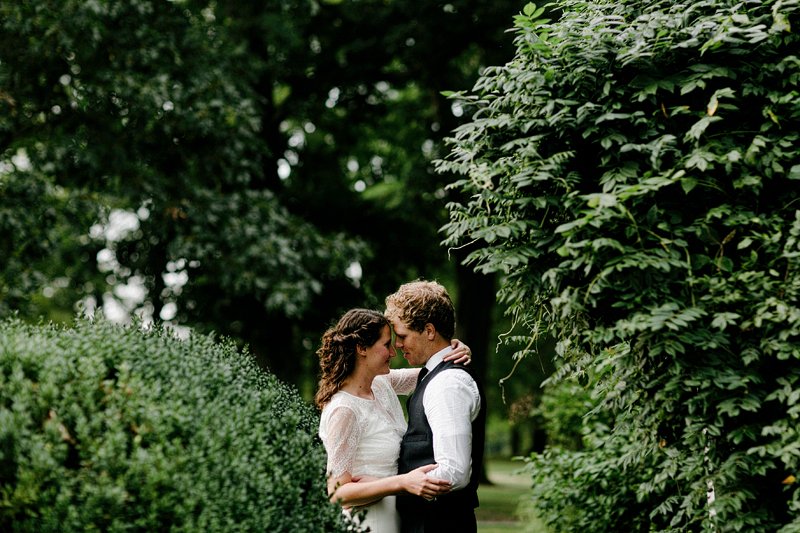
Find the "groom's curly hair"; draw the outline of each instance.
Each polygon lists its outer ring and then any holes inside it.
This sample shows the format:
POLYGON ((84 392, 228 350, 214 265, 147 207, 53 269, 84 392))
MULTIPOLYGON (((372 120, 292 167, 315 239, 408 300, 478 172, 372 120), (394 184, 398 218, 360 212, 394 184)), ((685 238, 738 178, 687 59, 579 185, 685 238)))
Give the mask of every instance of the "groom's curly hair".
POLYGON ((418 280, 401 285, 397 291, 386 298, 386 310, 385 314, 390 320, 397 319, 413 331, 422 332, 427 323, 431 323, 446 340, 450 341, 455 333, 455 310, 451 299, 445 287, 434 281, 418 280))
POLYGON ((315 399, 315 403, 320 410, 329 402, 331 398, 341 387, 344 381, 355 369, 356 351, 357 347, 368 348, 380 339, 383 328, 390 325, 387 318, 378 311, 367 309, 356 308, 348 311, 340 318, 336 325, 326 330, 321 339, 321 346, 316 352, 319 358, 321 374, 315 399))

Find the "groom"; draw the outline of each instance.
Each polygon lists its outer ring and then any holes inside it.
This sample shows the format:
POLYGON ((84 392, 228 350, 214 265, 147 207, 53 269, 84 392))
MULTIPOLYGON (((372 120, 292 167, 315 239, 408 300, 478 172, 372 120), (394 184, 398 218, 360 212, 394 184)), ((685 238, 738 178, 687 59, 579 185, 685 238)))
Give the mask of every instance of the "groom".
POLYGON ((416 281, 403 285, 386 299, 386 315, 393 327, 396 336, 395 345, 413 366, 424 365, 415 391, 408 401, 409 425, 402 441, 399 462, 399 473, 406 473, 420 466, 433 463, 438 466, 427 475, 451 481, 452 492, 430 501, 414 495, 398 495, 397 504, 403 533, 432 533, 446 531, 477 532, 474 508, 478 506, 477 490, 479 465, 474 460, 483 447, 486 408, 484 394, 466 366, 441 361, 451 349, 450 340, 454 336, 455 316, 453 304, 445 288, 436 282, 416 281))

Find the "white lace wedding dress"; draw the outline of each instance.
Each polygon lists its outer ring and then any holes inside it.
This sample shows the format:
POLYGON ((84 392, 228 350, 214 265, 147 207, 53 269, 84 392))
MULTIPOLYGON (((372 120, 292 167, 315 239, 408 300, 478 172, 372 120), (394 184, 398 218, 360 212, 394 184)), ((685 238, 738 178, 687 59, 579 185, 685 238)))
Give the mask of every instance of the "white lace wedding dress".
MULTIPOLYGON (((364 399, 342 391, 337 392, 322 410, 319 433, 328 455, 327 468, 328 474, 337 477, 348 471, 353 476, 363 475, 375 477, 385 477, 397 474, 400 443, 407 426, 397 394, 410 394, 415 388, 418 369, 394 369, 387 375, 376 376, 372 384, 373 400, 364 399)), ((365 519, 359 523, 360 527, 369 527, 372 533, 399 533, 399 516, 395 508, 395 496, 389 496, 367 506, 342 511, 353 517, 362 509, 367 511, 365 519)))

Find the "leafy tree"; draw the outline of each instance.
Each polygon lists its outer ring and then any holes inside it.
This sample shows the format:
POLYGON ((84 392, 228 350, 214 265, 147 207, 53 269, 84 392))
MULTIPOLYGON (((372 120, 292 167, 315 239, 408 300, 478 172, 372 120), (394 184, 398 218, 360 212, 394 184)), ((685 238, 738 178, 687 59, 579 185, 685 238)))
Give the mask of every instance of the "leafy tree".
POLYGON ((459 101, 472 112, 472 121, 458 129, 441 170, 462 175, 454 184, 469 200, 451 204, 447 244, 478 243, 470 258, 477 270, 503 274, 499 295, 515 321, 528 327, 530 340, 549 332, 556 338, 559 369, 550 383, 572 377, 590 390, 594 409, 585 416, 582 451, 553 449, 531 458, 535 502, 541 515, 559 531, 800 531, 798 400, 800 396, 800 271, 800 213, 798 206, 800 119, 798 36, 800 6, 795 2, 667 2, 562 0, 549 15, 531 5, 516 17, 516 57, 506 65, 490 69, 459 101))
MULTIPOLYGON (((2 314, 70 316, 75 301, 103 303, 140 284, 146 291, 127 309, 207 331, 214 330, 248 342, 253 353, 285 379, 298 380, 304 360, 329 320, 345 307, 382 304, 383 295, 415 276, 453 277, 436 229, 444 222, 445 178, 430 171, 441 139, 459 121, 441 91, 472 84, 481 66, 506 60, 513 52, 503 32, 516 5, 511 2, 322 2, 299 0, 226 2, 133 0, 45 2, 4 3, 0 8, 0 138, 3 241, 2 314), (120 213, 136 214, 127 232, 110 237, 103 226, 120 213), (356 263, 363 271, 359 281, 344 274, 356 263)), ((460 323, 478 352, 493 299, 492 280, 460 268, 453 286, 460 287, 460 323)))

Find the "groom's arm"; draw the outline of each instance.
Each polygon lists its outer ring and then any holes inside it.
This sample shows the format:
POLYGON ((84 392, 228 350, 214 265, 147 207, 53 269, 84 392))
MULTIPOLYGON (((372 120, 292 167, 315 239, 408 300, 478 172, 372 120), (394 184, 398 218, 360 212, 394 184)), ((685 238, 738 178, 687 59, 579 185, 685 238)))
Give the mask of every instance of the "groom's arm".
POLYGON ((423 404, 427 418, 433 433, 434 462, 438 465, 429 475, 450 481, 455 491, 467 486, 471 477, 472 433, 472 422, 476 417, 480 408, 480 397, 476 383, 468 373, 461 370, 446 370, 435 376, 426 389, 423 404))

